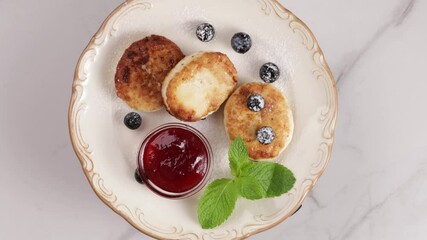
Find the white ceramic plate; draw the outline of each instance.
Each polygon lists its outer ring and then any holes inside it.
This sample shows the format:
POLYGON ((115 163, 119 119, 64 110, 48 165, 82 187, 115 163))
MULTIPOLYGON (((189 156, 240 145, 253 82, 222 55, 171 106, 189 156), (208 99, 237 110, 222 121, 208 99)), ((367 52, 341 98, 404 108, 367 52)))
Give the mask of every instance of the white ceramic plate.
MULTIPOLYGON (((274 0, 131 0, 121 5, 108 17, 82 54, 76 69, 69 112, 69 126, 73 146, 91 186, 102 201, 142 232, 159 239, 223 239, 244 238, 272 227, 283 221, 296 210, 323 172, 330 157, 337 109, 337 100, 334 80, 316 40, 304 23, 274 0), (153 113, 142 113, 143 125, 138 131, 131 131, 124 126, 123 118, 131 109, 115 95, 114 78, 116 66, 125 49, 133 42, 150 34, 163 35, 177 43, 186 55, 199 51, 220 51, 226 53, 235 64, 239 75, 239 84, 252 81, 260 81, 258 74, 260 66, 266 62, 275 62, 282 71, 282 76, 274 85, 283 91, 288 98, 294 115, 295 129, 292 142, 276 160, 291 169, 297 177, 296 185, 289 193, 277 198, 254 201, 239 199, 234 212, 226 223, 212 230, 203 230, 197 222, 197 206, 201 193, 184 200, 170 200, 157 196, 135 181, 133 175, 136 165, 136 157, 139 145, 147 132, 164 123, 177 121, 163 110, 153 113), (253 40, 253 48, 246 54, 236 54, 229 45, 233 34, 241 31, 250 34, 253 40), (210 22, 216 28, 216 37, 211 43, 200 42, 195 35, 195 28, 202 22, 210 22)), ((223 108, 205 120, 191 125, 200 130, 208 139, 214 151, 215 159, 212 179, 230 176, 227 155, 229 145, 223 125, 223 108)))

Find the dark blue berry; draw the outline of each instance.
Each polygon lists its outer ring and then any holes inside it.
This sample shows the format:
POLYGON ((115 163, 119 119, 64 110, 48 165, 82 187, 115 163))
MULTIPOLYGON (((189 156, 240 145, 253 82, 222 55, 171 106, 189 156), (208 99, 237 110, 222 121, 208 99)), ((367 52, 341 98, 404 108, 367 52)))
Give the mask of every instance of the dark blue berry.
POLYGON ((276 81, 280 76, 280 72, 279 68, 276 64, 269 62, 270 63, 266 63, 260 68, 260 72, 259 73, 262 80, 267 83, 272 83, 276 81))
POLYGON ((248 52, 252 45, 252 41, 250 36, 248 34, 241 32, 235 34, 234 35, 231 40, 231 45, 234 50, 238 53, 244 54, 244 53, 248 52))
POLYGON ((214 38, 215 34, 215 30, 213 26, 211 24, 207 23, 202 23, 204 24, 199 25, 196 31, 196 34, 199 40, 203 42, 208 42, 212 40, 214 38))
POLYGON ((126 115, 124 119, 124 124, 130 129, 134 130, 139 128, 141 124, 142 120, 140 115, 139 114, 135 112, 131 112, 126 115))
POLYGON ((292 216, 298 212, 302 207, 302 205, 300 205, 296 211, 292 214, 292 216))
POLYGON ((139 183, 141 184, 145 184, 144 183, 141 177, 140 176, 138 169, 136 169, 134 173, 135 180, 139 183))
POLYGON ((259 129, 257 133, 257 139, 260 143, 264 145, 268 145, 268 144, 272 143, 275 137, 275 134, 272 128, 270 127, 263 127, 259 129))
POLYGON ((264 108, 265 104, 264 98, 259 94, 251 94, 247 100, 247 106, 250 110, 254 112, 258 112, 262 110, 264 108))

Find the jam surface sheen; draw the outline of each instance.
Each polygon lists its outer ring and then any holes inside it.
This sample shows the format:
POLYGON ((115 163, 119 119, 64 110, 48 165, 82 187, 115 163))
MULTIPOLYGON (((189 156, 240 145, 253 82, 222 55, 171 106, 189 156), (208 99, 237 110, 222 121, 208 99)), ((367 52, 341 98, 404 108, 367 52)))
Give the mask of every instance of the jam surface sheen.
POLYGON ((170 192, 179 193, 190 190, 198 185, 203 179, 206 174, 209 159, 207 150, 202 140, 195 134, 188 130, 180 128, 167 128, 157 133, 150 138, 146 144, 143 156, 143 164, 146 175, 149 180, 162 189, 170 192))

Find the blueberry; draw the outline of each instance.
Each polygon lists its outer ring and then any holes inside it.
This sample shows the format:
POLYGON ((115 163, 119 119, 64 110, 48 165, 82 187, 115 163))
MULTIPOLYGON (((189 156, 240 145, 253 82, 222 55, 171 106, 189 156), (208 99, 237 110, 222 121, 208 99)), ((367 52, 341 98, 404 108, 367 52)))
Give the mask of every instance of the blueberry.
POLYGON ((280 76, 280 72, 279 68, 276 64, 269 62, 270 63, 266 63, 260 68, 260 72, 259 73, 262 80, 267 83, 272 83, 276 81, 280 76))
POLYGON ((275 137, 275 135, 273 129, 270 127, 261 127, 257 132, 257 139, 260 143, 264 145, 268 145, 268 144, 272 143, 275 137))
POLYGON ((145 184, 144 183, 141 177, 140 176, 138 169, 136 169, 134 173, 135 180, 139 183, 141 184, 145 184))
POLYGON ((302 207, 302 205, 300 205, 297 209, 291 216, 292 216, 298 212, 302 207))
POLYGON ((234 35, 231 40, 231 45, 234 50, 238 53, 244 54, 244 53, 248 52, 252 45, 252 41, 250 36, 248 34, 241 32, 235 34, 234 35))
POLYGON ((141 124, 142 120, 140 115, 139 114, 135 112, 131 112, 126 115, 124 119, 124 124, 130 129, 134 130, 139 128, 141 124))
POLYGON ((196 34, 199 40, 203 42, 208 42, 212 40, 214 38, 215 34, 215 30, 213 26, 211 24, 207 23, 203 23, 197 27, 196 34))
POLYGON ((265 104, 264 98, 259 94, 251 94, 247 100, 247 106, 250 110, 254 112, 258 112, 262 110, 264 108, 265 104))

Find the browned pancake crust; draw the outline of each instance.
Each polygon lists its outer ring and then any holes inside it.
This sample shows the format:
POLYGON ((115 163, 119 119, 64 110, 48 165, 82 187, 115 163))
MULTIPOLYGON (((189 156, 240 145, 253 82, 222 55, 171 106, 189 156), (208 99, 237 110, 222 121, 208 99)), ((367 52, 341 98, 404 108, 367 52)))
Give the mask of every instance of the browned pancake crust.
POLYGON ((250 157, 256 160, 269 159, 278 156, 287 144, 290 139, 291 131, 293 131, 293 121, 289 112, 289 107, 283 94, 276 88, 269 84, 252 82, 243 85, 236 90, 230 97, 226 104, 224 112, 225 116, 224 122, 230 141, 239 136, 246 142, 250 157), (257 137, 257 130, 264 126, 268 126, 272 127, 275 133, 275 139, 270 145, 264 145, 258 142, 257 137), (259 112, 253 112, 247 108, 247 100, 249 96, 256 93, 260 94, 264 97, 265 103, 265 107, 259 112))
POLYGON ((199 57, 197 57, 189 63, 179 72, 175 74, 167 87, 166 96, 166 101, 167 109, 170 114, 183 121, 192 122, 198 121, 205 117, 211 113, 217 111, 218 109, 231 93, 237 84, 237 71, 229 58, 225 54, 218 52, 205 52, 199 57), (196 73, 203 69, 208 69, 210 73, 216 78, 216 84, 212 86, 205 86, 206 88, 210 88, 210 94, 203 100, 209 103, 207 110, 202 114, 196 114, 195 110, 187 108, 181 102, 189 99, 181 99, 175 94, 178 87, 187 81, 191 80, 196 73))
POLYGON ((169 72, 184 56, 179 47, 174 43, 165 37, 156 35, 152 35, 133 43, 124 53, 118 64, 115 77, 115 84, 117 92, 117 96, 126 102, 129 106, 138 110, 147 112, 159 110, 163 107, 163 102, 161 92, 162 83, 164 79, 169 72))

